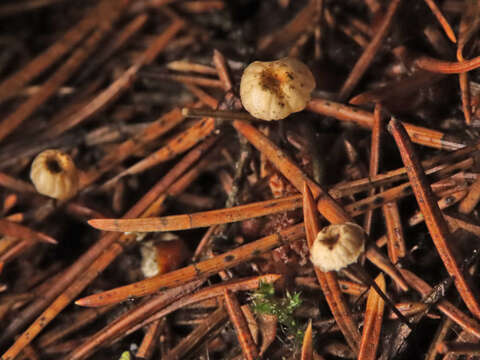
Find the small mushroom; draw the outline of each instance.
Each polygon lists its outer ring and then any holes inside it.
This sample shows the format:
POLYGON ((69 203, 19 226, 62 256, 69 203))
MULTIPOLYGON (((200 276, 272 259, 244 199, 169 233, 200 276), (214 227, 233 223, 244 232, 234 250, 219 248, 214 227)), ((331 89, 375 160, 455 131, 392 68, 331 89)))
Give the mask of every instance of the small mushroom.
POLYGON ((49 149, 44 151, 36 156, 31 166, 30 177, 38 193, 57 199, 62 200, 73 197, 77 192, 79 179, 78 172, 72 158, 67 154, 61 151, 49 149))
POLYGON ((353 223, 346 223, 342 224, 337 224, 324 227, 318 234, 311 249, 311 262, 323 272, 334 271, 338 271, 356 262, 365 249, 365 243, 366 239, 365 232, 361 226, 353 223))
POLYGON ((141 268, 143 275, 147 278, 166 273, 176 269, 186 260, 189 255, 189 252, 183 240, 179 238, 169 241, 151 241, 143 242, 140 248, 142 257, 141 264, 141 268))
POLYGON ((240 94, 243 106, 251 115, 259 119, 270 121, 275 120, 284 119, 292 113, 300 111, 304 109, 310 99, 310 95, 315 86, 315 80, 309 68, 302 62, 294 58, 287 57, 282 59, 270 62, 263 62, 257 61, 252 63, 245 69, 241 79, 240 88, 240 94))

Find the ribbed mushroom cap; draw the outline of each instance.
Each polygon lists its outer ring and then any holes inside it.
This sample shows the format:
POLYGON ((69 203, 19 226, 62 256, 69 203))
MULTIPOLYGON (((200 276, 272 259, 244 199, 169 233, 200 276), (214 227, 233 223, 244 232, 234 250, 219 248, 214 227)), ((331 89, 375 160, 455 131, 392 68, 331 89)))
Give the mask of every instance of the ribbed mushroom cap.
POLYGON ((342 224, 337 224, 324 227, 318 234, 311 249, 311 262, 323 272, 333 271, 337 271, 351 264, 356 262, 365 249, 365 242, 366 238, 363 228, 356 224, 352 223, 346 223, 342 224))

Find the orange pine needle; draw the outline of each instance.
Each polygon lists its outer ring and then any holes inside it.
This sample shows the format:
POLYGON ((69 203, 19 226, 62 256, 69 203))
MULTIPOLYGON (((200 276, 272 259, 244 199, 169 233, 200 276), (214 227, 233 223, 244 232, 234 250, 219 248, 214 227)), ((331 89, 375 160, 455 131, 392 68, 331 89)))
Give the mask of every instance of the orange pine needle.
POLYGON ((364 74, 374 58, 389 30, 393 22, 393 19, 400 4, 401 0, 391 0, 384 17, 383 21, 375 33, 375 34, 361 56, 357 61, 350 73, 348 77, 343 84, 338 96, 342 101, 347 99, 364 74))
POLYGON ((0 84, 0 102, 3 102, 15 95, 26 85, 32 80, 39 75, 72 49, 85 37, 88 32, 96 26, 102 17, 98 15, 111 10, 107 9, 114 3, 110 0, 103 0, 96 7, 88 11, 84 17, 58 40, 47 49, 28 63, 27 65, 9 77, 0 84))
MULTIPOLYGON (((480 323, 460 310, 450 302, 442 298, 436 305, 439 311, 449 318, 469 333, 480 339, 480 323)), ((427 296, 431 293, 432 289, 427 283, 413 273, 405 269, 400 269, 402 274, 411 287, 424 297, 427 296)))
POLYGON ((310 319, 306 330, 304 335, 301 353, 301 360, 313 360, 313 347, 312 326, 312 320, 310 319))
POLYGON ((425 0, 426 3, 429 7, 434 15, 437 19, 444 31, 448 38, 454 43, 456 43, 456 37, 454 32, 450 25, 446 19, 443 15, 441 11, 436 4, 434 0, 425 0))
POLYGON ((4 219, 0 219, 0 233, 4 235, 13 237, 32 242, 36 242, 38 241, 47 243, 52 244, 58 244, 58 242, 53 238, 47 235, 33 230, 29 228, 4 219))
POLYGON ((249 260, 284 243, 300 239, 304 235, 303 224, 299 224, 263 238, 207 260, 158 276, 128 285, 86 297, 76 301, 76 305, 95 307, 123 301, 132 298, 144 296, 155 292, 162 287, 172 287, 200 277, 208 277, 222 270, 224 270, 249 260))
MULTIPOLYGON (((340 291, 340 287, 335 272, 329 272, 325 273, 314 267, 316 276, 332 313, 347 342, 353 351, 357 353, 359 348, 360 340, 360 335, 358 328, 340 291)), ((308 247, 311 248, 320 229, 318 219, 312 194, 307 184, 305 182, 303 193, 303 204, 305 230, 308 247)))
MULTIPOLYGON (((307 104, 307 109, 313 112, 332 117, 342 121, 348 121, 353 122, 362 127, 369 129, 373 128, 374 120, 374 115, 370 112, 354 107, 331 101, 318 98, 314 98, 307 104)), ((426 146, 447 150, 457 150, 466 146, 459 141, 450 137, 439 131, 403 122, 406 130, 410 136, 413 142, 426 146)))
POLYGON ((97 219, 89 220, 88 223, 95 228, 107 231, 118 231, 122 232, 139 231, 145 232, 162 231, 169 231, 184 230, 221 224, 241 221, 247 219, 264 216, 276 213, 294 210, 301 207, 302 202, 300 196, 293 196, 289 197, 260 202, 224 209, 181 215, 168 216, 159 218, 119 219, 97 219))
POLYGON ((458 265, 452 252, 451 235, 449 231, 448 226, 435 200, 434 196, 423 169, 418 159, 408 135, 399 121, 392 119, 389 124, 392 133, 399 149, 403 161, 406 167, 412 170, 408 173, 417 202, 420 209, 424 215, 427 227, 437 250, 449 274, 454 278, 454 282, 460 295, 471 312, 478 318, 480 318, 480 306, 474 294, 470 285, 458 265))
POLYGON ((258 357, 258 350, 256 346, 244 315, 241 309, 240 304, 235 296, 230 290, 226 289, 224 291, 225 305, 231 321, 234 325, 238 340, 242 349, 243 354, 247 360, 256 360, 258 357))
POLYGON ((452 62, 444 61, 429 57, 425 56, 422 56, 415 61, 415 65, 419 68, 425 70, 436 73, 450 74, 454 74, 465 73, 480 67, 480 56, 476 57, 472 59, 459 62, 452 62))
MULTIPOLYGON (((364 360, 373 360, 376 358, 376 354, 380 339, 380 335, 382 324, 384 309, 385 304, 383 300, 374 289, 370 289, 369 292, 365 313, 363 331, 358 358, 364 360)), ((379 288, 384 292, 386 291, 386 284, 382 273, 375 280, 379 288)))
POLYGON ((127 1, 117 2, 108 1, 112 6, 109 10, 105 12, 106 16, 102 21, 102 26, 99 26, 85 41, 83 45, 76 49, 73 53, 66 61, 42 86, 40 91, 33 95, 23 103, 12 113, 0 122, 0 141, 6 137, 28 118, 58 90, 88 58, 91 53, 95 50, 110 28, 110 24, 114 23, 120 16, 127 4, 127 1))

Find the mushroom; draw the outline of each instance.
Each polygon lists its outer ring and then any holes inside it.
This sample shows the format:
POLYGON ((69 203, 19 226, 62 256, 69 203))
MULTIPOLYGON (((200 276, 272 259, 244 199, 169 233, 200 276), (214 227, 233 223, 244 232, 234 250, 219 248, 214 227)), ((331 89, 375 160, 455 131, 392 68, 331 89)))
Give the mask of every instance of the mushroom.
POLYGON ((341 224, 336 224, 325 227, 319 232, 315 240, 311 249, 311 262, 323 272, 334 271, 338 271, 356 262, 365 249, 365 244, 366 238, 365 233, 362 227, 353 223, 345 223, 341 224))
POLYGON ((243 106, 251 115, 259 119, 270 121, 275 120, 284 119, 292 113, 300 111, 304 109, 310 99, 310 95, 315 86, 315 80, 309 68, 302 62, 294 58, 288 57, 270 62, 264 62, 256 61, 251 64, 245 69, 241 79, 240 88, 240 94, 243 106))
POLYGON ((77 193, 79 180, 78 176, 78 172, 72 158, 67 154, 61 151, 49 149, 44 151, 36 156, 31 166, 30 177, 37 191, 41 194, 57 199, 62 200, 73 197, 77 193))

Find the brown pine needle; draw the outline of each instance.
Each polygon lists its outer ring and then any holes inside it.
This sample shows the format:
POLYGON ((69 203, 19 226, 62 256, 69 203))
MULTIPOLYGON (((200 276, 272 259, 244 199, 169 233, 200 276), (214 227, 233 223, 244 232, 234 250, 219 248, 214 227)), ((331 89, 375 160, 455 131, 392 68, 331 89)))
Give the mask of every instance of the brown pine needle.
MULTIPOLYGON (((370 112, 354 107, 331 101, 318 98, 314 98, 307 104, 307 109, 313 112, 332 117, 342 121, 346 121, 353 122, 362 127, 369 129, 373 128, 374 120, 374 114, 370 112)), ((426 146, 446 150, 457 150, 466 146, 460 141, 439 131, 403 122, 405 128, 413 142, 426 146)))
MULTIPOLYGON (((373 360, 376 358, 376 354, 380 339, 380 335, 382 324, 384 309, 385 304, 383 300, 375 290, 371 289, 369 292, 365 313, 363 331, 358 358, 364 360, 373 360)), ((384 292, 386 291, 386 284, 382 273, 375 280, 379 288, 384 292)))
POLYGON ((361 56, 357 61, 343 85, 339 93, 338 98, 342 101, 347 99, 366 71, 380 48, 392 25, 394 17, 400 4, 401 0, 391 0, 382 22, 382 23, 375 32, 375 34, 361 56))
POLYGON ((203 139, 212 134, 215 129, 215 120, 208 118, 199 121, 183 132, 175 136, 166 144, 159 149, 148 156, 122 172, 109 181, 109 183, 114 182, 127 175, 131 175, 143 172, 152 167, 161 163, 169 160, 190 149, 203 139))
POLYGON ((58 244, 58 242, 53 238, 47 235, 33 230, 27 227, 4 219, 0 219, 0 234, 24 240, 31 242, 35 242, 39 241, 51 244, 58 244))
POLYGON ((84 44, 79 47, 69 58, 44 84, 39 92, 33 95, 23 103, 10 115, 4 118, 0 123, 0 141, 6 137, 28 118, 58 90, 73 74, 88 58, 89 55, 93 52, 110 29, 111 25, 119 18, 127 2, 110 2, 113 4, 118 3, 113 8, 106 12, 107 16, 100 24, 93 34, 88 37, 84 44))
POLYGON ((108 10, 115 2, 110 0, 102 0, 96 7, 92 9, 74 26, 58 40, 42 53, 32 60, 24 67, 9 77, 0 84, 0 103, 16 95, 22 88, 52 65, 59 59, 73 48, 87 35, 89 31, 95 27, 101 19, 100 14, 108 10))
POLYGON ((162 359, 169 360, 179 360, 183 359, 185 354, 193 348, 207 335, 213 331, 228 319, 228 314, 223 304, 219 308, 210 315, 187 336, 182 339, 178 344, 165 355, 162 359))
POLYGON ((152 322, 160 319, 175 311, 192 304, 197 303, 214 298, 222 297, 225 289, 227 289, 233 292, 252 290, 258 288, 261 283, 272 283, 280 279, 283 276, 275 274, 267 274, 254 277, 229 281, 203 288, 192 294, 186 296, 166 307, 162 310, 156 313, 137 325, 129 329, 126 335, 127 335, 151 323, 152 322))
POLYGON ((472 290, 471 286, 467 281, 462 271, 459 267, 452 252, 451 235, 446 222, 437 204, 434 196, 423 169, 413 148, 413 146, 402 124, 393 118, 389 124, 390 129, 398 146, 403 161, 406 167, 412 170, 408 173, 417 202, 420 209, 424 215, 427 227, 437 250, 448 272, 454 279, 455 284, 459 293, 469 310, 478 318, 480 318, 480 306, 472 290))
MULTIPOLYGON (((480 323, 460 310, 451 303, 444 299, 441 299, 436 305, 439 311, 449 318, 454 322, 464 329, 464 330, 480 339, 480 323)), ((424 297, 428 296, 432 292, 432 288, 428 284, 415 274, 405 269, 400 269, 402 274, 411 287, 424 297)))
MULTIPOLYGON (((126 330, 130 324, 129 318, 131 318, 136 315, 134 311, 130 317, 126 316, 122 316, 109 326, 108 331, 101 330, 90 337, 72 352, 68 357, 71 360, 77 360, 84 359, 92 354, 95 350, 99 349, 99 345, 103 343, 115 334, 126 330)), ((197 280, 190 283, 187 283, 176 288, 170 289, 155 297, 154 301, 148 302, 149 307, 138 307, 136 313, 141 312, 142 314, 147 316, 153 312, 161 309, 176 300, 180 297, 185 295, 199 287, 202 283, 202 281, 197 280)))
MULTIPOLYGON (((9 337, 27 324, 47 306, 50 305, 11 346, 3 356, 5 359, 12 358, 18 355, 26 344, 30 343, 43 328, 51 321, 92 281, 123 251, 123 246, 114 242, 120 239, 123 244, 133 240, 131 235, 120 237, 108 234, 104 236, 82 256, 68 269, 64 272, 60 278, 53 282, 46 292, 22 312, 20 316, 5 329, 3 335, 4 339, 9 337)), ((201 162, 185 174, 182 178, 178 179, 204 152, 199 150, 205 143, 189 153, 175 166, 130 209, 125 215, 131 217, 139 216, 143 213, 149 214, 158 210, 157 202, 159 198, 166 198, 162 195, 170 187, 169 192, 173 192, 173 186, 183 186, 193 180, 199 173, 198 168, 201 168, 201 162), (177 179, 178 181, 172 185, 177 179)))

